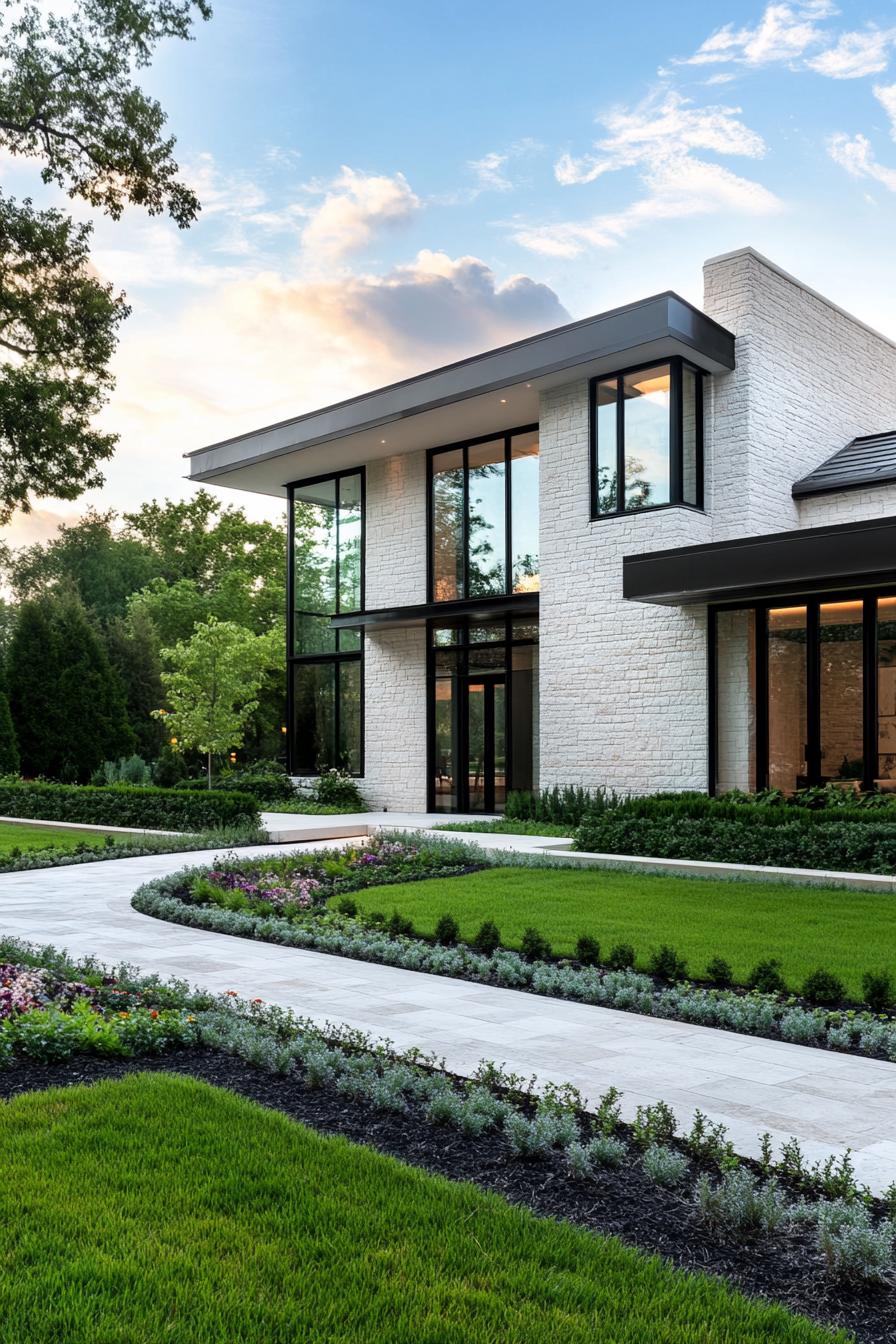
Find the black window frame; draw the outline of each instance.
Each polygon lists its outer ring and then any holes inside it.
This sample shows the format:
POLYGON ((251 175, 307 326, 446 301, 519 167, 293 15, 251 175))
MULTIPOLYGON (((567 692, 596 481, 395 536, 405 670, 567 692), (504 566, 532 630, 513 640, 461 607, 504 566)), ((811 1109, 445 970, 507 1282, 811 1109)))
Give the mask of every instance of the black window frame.
POLYGON ((629 517, 669 508, 682 508, 704 512, 704 479, 705 371, 691 361, 677 355, 658 358, 595 376, 589 380, 589 399, 590 518, 595 522, 610 518, 629 517), (669 500, 633 509, 625 507, 625 423, 623 386, 626 376, 648 369, 668 366, 670 371, 669 464, 669 500), (604 511, 598 510, 598 446, 596 400, 598 384, 616 380, 616 509, 604 511), (695 501, 683 499, 684 462, 683 405, 683 371, 687 367, 695 376, 696 418, 696 460, 695 501))
MULTIPOLYGON (((358 649, 339 650, 340 630, 335 632, 335 649, 319 653, 297 654, 295 650, 295 549, 294 504, 296 490, 334 480, 336 486, 337 532, 335 587, 337 609, 340 602, 338 524, 339 482, 344 478, 358 476, 360 480, 361 537, 360 544, 360 604, 357 615, 364 613, 366 602, 365 586, 366 566, 366 470, 363 465, 289 482, 286 487, 288 504, 287 509, 286 659, 287 665, 287 759, 289 773, 306 778, 319 777, 319 770, 298 772, 295 768, 294 720, 294 670, 297 665, 326 665, 334 667, 334 735, 337 748, 341 737, 341 667, 348 663, 359 663, 359 769, 352 772, 354 778, 363 778, 365 771, 365 693, 364 630, 358 630, 358 649)), ((354 610, 347 612, 338 610, 332 613, 303 612, 302 614, 328 617, 357 614, 354 610)))
MULTIPOLYGON (((483 673, 483 678, 492 675, 503 679, 505 688, 505 748, 507 792, 511 791, 513 776, 513 742, 510 727, 513 721, 513 649, 517 647, 540 647, 540 621, 538 615, 507 613, 499 617, 460 615, 431 618, 426 624, 427 811, 437 812, 435 787, 436 739, 435 692, 437 679, 437 655, 439 651, 454 651, 458 656, 457 678, 465 687, 469 674, 471 651, 502 649, 503 653, 502 667, 494 669, 493 673, 483 673), (487 640, 470 640, 470 628, 484 622, 495 626, 495 638, 487 640), (538 626, 538 637, 518 638, 514 636, 514 625, 517 621, 538 626), (461 638, 449 643, 436 644, 435 631, 441 628, 454 628, 461 638)), ((458 791, 458 807, 452 812, 440 810, 439 815, 451 816, 469 811, 466 793, 467 787, 465 783, 458 791)), ((460 753, 463 759, 467 758, 469 748, 466 716, 462 716, 460 727, 460 753)))
POLYGON ((769 761, 768 650, 768 612, 782 606, 806 608, 806 716, 805 733, 807 781, 810 788, 822 782, 820 679, 821 628, 819 619, 821 605, 852 600, 862 603, 863 670, 862 709, 863 771, 860 782, 863 792, 874 791, 878 767, 878 599, 896 597, 896 585, 870 586, 857 585, 853 588, 786 594, 754 601, 746 600, 712 604, 708 608, 707 639, 708 663, 708 792, 714 796, 717 789, 718 691, 717 644, 717 615, 726 611, 751 611, 754 619, 755 743, 755 769, 756 789, 768 788, 769 761))
POLYGON ((512 439, 524 433, 540 433, 537 422, 436 446, 427 450, 427 601, 436 602, 434 564, 434 516, 433 503, 434 461, 439 455, 451 452, 462 452, 462 468, 464 477, 461 528, 463 594, 455 598, 440 599, 444 602, 462 600, 490 602, 500 597, 531 598, 531 593, 514 593, 512 585, 513 535, 512 504, 512 439), (504 555, 505 586, 502 593, 494 593, 473 597, 469 596, 469 545, 468 526, 469 504, 469 469, 468 450, 474 446, 504 439, 505 538, 504 555))

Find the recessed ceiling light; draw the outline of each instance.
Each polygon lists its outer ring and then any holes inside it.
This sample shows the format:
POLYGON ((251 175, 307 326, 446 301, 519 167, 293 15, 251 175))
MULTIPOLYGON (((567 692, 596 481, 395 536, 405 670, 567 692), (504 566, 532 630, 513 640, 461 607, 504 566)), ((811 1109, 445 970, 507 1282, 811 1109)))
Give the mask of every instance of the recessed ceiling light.
POLYGON ((501 404, 506 404, 507 400, 506 398, 501 398, 501 404))
POLYGON ((386 444, 386 440, 385 439, 381 439, 380 441, 381 445, 385 445, 386 444))

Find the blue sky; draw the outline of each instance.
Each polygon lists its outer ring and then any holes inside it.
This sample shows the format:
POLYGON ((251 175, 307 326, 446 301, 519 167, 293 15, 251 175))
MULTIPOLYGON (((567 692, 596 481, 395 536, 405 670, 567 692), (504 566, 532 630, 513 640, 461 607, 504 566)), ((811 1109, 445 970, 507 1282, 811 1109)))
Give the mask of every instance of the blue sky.
MULTIPOLYGON (((96 503, 125 508, 153 495, 184 493, 182 451, 534 331, 669 287, 700 303, 702 260, 748 242, 886 333, 896 336, 893 245, 896 196, 896 3, 757 4, 645 3, 628 8, 571 2, 412 4, 399 0, 216 0, 214 19, 198 28, 195 43, 165 47, 144 80, 168 110, 181 164, 205 203, 201 220, 188 234, 131 210, 119 224, 97 219, 95 256, 100 272, 126 290, 134 308, 117 358, 118 388, 106 418, 123 438, 96 503)), ((32 519, 13 527, 13 541, 44 535, 74 508, 43 500, 32 519)), ((32 167, 4 164, 4 184, 16 194, 35 187, 32 167)))

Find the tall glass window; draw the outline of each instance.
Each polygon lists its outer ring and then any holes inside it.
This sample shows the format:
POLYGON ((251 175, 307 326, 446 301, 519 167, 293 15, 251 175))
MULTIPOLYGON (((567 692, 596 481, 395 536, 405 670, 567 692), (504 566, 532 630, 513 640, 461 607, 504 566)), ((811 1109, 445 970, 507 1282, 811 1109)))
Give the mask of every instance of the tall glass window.
POLYGON ((289 616, 290 668, 289 680, 290 722, 289 754, 291 771, 299 775, 314 775, 327 768, 341 767, 360 774, 362 767, 362 641, 359 629, 333 629, 332 617, 361 611, 363 604, 363 471, 353 471, 295 485, 290 490, 290 589, 292 600, 289 616))
POLYGON ((878 787, 887 792, 896 791, 896 597, 882 597, 877 600, 877 733, 877 760, 875 770, 875 781, 878 787))
POLYGON ((768 610, 768 787, 790 793, 808 784, 806 752, 807 728, 807 610, 805 606, 792 606, 768 610))
POLYGON ((702 507, 702 373, 678 358, 666 362, 591 381, 592 511, 594 517, 631 512, 676 503, 702 507))
POLYGON ((753 792, 756 788, 756 689, 755 614, 752 609, 718 612, 716 621, 715 673, 716 679, 716 788, 718 792, 738 791, 753 792))
POLYGON ((538 521, 538 430, 533 427, 431 453, 431 531, 432 599, 438 601, 497 596, 535 591, 539 588, 538 521))
POLYGON ((819 648, 820 770, 822 781, 852 786, 861 781, 864 773, 863 718, 863 602, 854 600, 819 604, 819 648))

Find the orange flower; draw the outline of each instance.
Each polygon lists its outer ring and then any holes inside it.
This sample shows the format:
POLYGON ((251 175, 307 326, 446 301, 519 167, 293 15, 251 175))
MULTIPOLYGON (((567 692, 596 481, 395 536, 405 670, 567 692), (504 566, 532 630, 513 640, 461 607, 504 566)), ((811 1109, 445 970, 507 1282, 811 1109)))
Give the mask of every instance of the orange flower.
POLYGON ((252 1001, 253 1004, 260 1004, 264 1001, 260 998, 254 998, 252 1001))
POLYGON ((156 1020, 159 1016, 158 1010, 151 1010, 150 1015, 151 1019, 156 1020))
POLYGON ((122 1011, 117 1015, 121 1018, 125 1019, 129 1017, 129 1013, 126 1011, 122 1011))

